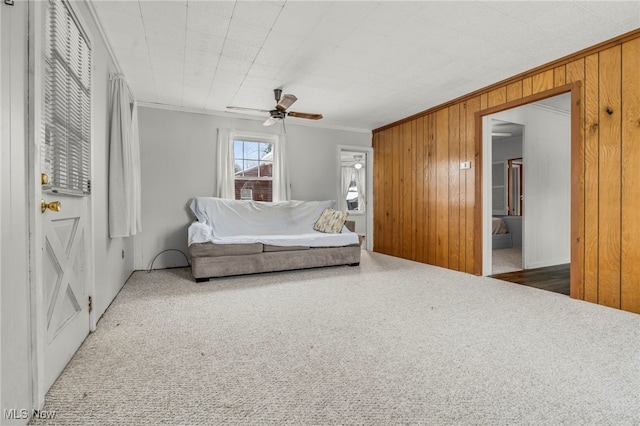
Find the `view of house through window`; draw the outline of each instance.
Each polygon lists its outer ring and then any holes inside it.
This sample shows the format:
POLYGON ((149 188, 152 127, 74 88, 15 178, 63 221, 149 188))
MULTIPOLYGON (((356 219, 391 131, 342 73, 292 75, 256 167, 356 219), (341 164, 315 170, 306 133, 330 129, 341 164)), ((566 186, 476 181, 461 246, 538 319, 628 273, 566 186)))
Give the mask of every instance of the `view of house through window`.
POLYGON ((266 142, 234 139, 233 143, 234 155, 235 200, 250 200, 271 202, 273 199, 273 164, 274 144, 266 142))

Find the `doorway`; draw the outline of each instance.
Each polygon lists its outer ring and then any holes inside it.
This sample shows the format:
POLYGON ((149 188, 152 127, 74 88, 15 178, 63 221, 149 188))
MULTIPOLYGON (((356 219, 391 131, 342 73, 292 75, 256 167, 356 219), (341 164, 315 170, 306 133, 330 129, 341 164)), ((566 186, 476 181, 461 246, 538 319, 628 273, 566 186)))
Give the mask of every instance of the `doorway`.
POLYGON ((91 44, 73 5, 68 3, 35 2, 29 16, 29 97, 29 198, 30 247, 32 331, 34 366, 33 382, 34 406, 41 407, 46 393, 91 330, 93 279, 91 185, 91 61, 91 44), (52 47, 62 43, 70 46, 65 56, 52 47), (66 105, 66 98, 74 100, 72 107, 66 105), (56 31, 46 32, 45 28, 56 28, 56 31), (71 29, 65 33, 59 29, 71 29), (67 118, 73 114, 74 120, 67 118))
POLYGON ((373 250, 373 225, 372 198, 373 194, 372 187, 373 153, 372 148, 340 145, 337 148, 337 209, 349 212, 349 220, 353 220, 356 225, 355 232, 364 237, 364 247, 368 250, 373 250))
POLYGON ((522 257, 521 270, 530 270, 562 265, 568 270, 571 259, 572 205, 571 201, 572 133, 571 93, 565 93, 511 107, 494 113, 484 114, 482 118, 483 138, 483 275, 493 275, 502 271, 494 271, 493 248, 492 222, 497 219, 504 220, 511 242, 522 240, 522 257), (511 153, 512 158, 494 158, 492 147, 497 135, 507 138, 506 126, 523 125, 522 154, 511 153), (502 187, 494 188, 493 173, 501 170, 502 187))
POLYGON ((524 198, 524 181, 523 176, 524 164, 523 151, 525 128, 523 124, 499 120, 491 118, 492 190, 492 251, 492 275, 521 270, 523 269, 522 223, 524 210, 523 206, 524 198))

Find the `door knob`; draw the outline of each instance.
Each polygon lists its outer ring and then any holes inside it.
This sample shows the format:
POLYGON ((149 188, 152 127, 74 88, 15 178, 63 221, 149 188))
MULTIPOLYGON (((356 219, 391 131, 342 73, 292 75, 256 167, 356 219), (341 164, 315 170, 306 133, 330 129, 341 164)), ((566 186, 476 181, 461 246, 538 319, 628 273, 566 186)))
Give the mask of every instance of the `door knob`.
POLYGON ((61 209, 61 204, 59 201, 55 201, 47 203, 45 200, 41 200, 41 212, 43 213, 48 209, 52 211, 59 212, 61 209))

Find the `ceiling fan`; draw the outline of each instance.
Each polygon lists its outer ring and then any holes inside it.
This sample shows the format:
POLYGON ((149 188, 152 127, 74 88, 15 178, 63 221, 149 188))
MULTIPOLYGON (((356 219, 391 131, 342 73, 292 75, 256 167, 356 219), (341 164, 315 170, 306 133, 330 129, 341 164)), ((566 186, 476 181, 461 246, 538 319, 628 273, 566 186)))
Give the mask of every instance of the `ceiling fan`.
POLYGON ((274 94, 276 102, 275 109, 269 110, 232 106, 227 106, 228 109, 248 111, 257 111, 263 113, 269 113, 270 115, 263 124, 265 126, 270 126, 280 121, 283 121, 286 116, 315 120, 318 120, 323 118, 322 114, 287 111, 287 110, 297 99, 297 97, 291 94, 286 94, 282 95, 282 89, 274 89, 274 94))

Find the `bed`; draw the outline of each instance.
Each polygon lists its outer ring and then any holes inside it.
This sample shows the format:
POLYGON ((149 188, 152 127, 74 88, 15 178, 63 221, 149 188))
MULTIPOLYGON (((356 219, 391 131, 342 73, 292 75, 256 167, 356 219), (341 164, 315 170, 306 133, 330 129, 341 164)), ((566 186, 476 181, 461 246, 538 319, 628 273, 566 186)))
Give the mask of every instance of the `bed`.
POLYGON ((492 249, 500 249, 509 248, 513 247, 512 236, 509 232, 508 227, 504 220, 500 217, 492 217, 492 249))

